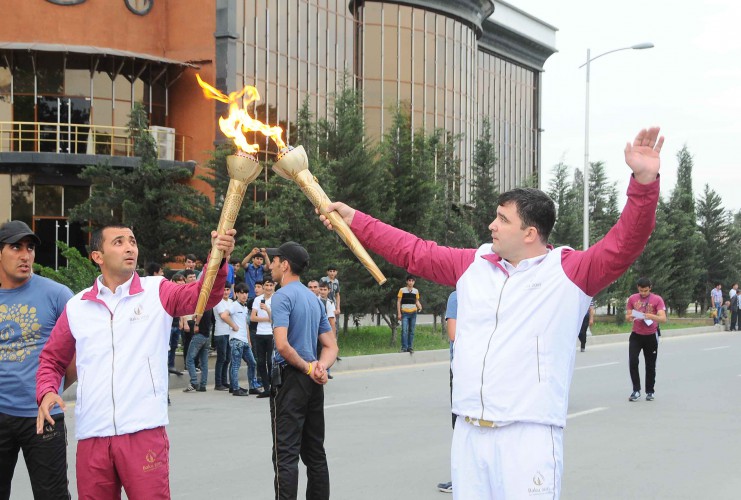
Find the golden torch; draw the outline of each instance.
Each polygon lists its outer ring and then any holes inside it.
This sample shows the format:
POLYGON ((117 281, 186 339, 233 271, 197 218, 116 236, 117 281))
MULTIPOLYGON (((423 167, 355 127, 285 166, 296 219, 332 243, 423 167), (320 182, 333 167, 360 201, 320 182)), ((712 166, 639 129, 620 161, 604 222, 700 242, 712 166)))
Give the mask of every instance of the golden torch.
MULTIPOLYGON (((251 102, 261 99, 255 87, 246 87, 239 92, 231 92, 228 96, 203 81, 196 75, 205 97, 229 104, 229 114, 227 118, 221 117, 218 122, 224 135, 232 139, 239 150, 236 154, 227 156, 227 169, 230 180, 217 229, 218 234, 225 234, 228 230, 233 228, 247 188, 248 184, 258 177, 262 168, 253 154, 259 150, 259 145, 249 144, 243 132, 260 131, 266 135, 272 135, 276 131, 251 118, 245 110, 251 102)), ((223 251, 212 248, 195 311, 195 316, 200 317, 204 311, 223 257, 223 251)))
POLYGON ((387 281, 385 277, 341 216, 337 212, 325 210, 331 201, 318 182, 308 169, 308 157, 303 147, 287 147, 279 136, 271 136, 279 149, 278 159, 272 168, 277 174, 296 183, 319 212, 330 220, 335 230, 343 241, 370 273, 380 286, 387 281))

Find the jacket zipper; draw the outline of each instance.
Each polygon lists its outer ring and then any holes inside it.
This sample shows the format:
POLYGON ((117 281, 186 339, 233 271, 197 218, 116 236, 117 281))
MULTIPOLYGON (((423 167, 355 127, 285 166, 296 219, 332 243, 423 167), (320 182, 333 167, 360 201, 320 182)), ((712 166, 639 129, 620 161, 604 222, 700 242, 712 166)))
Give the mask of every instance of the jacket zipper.
POLYGON ((117 431, 116 418, 115 416, 116 412, 116 408, 114 392, 115 363, 115 348, 114 337, 113 320, 115 311, 118 307, 118 303, 111 314, 110 324, 111 330, 112 361, 111 386, 111 393, 113 412, 113 418, 114 434, 118 435, 117 431))
POLYGON ((152 381, 153 392, 155 397, 157 396, 154 382, 153 377, 151 366, 151 362, 149 357, 147 357, 148 366, 150 375, 151 383, 152 381))
POLYGON ((486 361, 490 347, 492 338, 498 327, 498 315, 504 288, 509 280, 509 276, 507 276, 500 290, 500 295, 498 300, 497 305, 495 316, 495 326, 491 334, 484 357, 482 366, 481 379, 480 393, 481 407, 481 415, 480 419, 484 419, 484 409, 483 390, 486 361))

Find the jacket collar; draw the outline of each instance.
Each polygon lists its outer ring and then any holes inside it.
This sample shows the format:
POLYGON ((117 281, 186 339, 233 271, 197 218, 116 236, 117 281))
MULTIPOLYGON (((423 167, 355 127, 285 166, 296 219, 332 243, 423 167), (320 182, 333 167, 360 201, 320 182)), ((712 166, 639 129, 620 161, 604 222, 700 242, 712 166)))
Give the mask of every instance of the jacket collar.
MULTIPOLYGON (((98 298, 99 288, 99 283, 101 279, 99 275, 94 281, 92 288, 82 295, 81 300, 92 300, 100 302, 98 298)), ((143 289, 139 275, 135 271, 133 274, 133 278, 130 285, 129 291, 129 295, 134 295, 143 292, 143 289)))

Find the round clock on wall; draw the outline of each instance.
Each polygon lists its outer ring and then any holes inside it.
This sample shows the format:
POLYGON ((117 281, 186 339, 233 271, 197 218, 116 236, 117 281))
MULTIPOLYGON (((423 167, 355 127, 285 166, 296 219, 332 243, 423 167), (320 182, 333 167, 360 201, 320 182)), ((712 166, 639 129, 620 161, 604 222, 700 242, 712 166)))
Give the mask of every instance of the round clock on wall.
POLYGON ((150 11, 153 6, 154 0, 124 0, 127 7, 130 11, 138 15, 146 15, 150 11))

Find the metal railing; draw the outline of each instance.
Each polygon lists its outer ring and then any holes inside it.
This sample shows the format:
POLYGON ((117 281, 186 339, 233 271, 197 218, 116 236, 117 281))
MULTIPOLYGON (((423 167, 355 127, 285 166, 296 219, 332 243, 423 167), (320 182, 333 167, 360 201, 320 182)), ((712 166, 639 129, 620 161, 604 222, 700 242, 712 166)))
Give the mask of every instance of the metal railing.
MULTIPOLYGON (((0 152, 48 152, 62 154, 79 154, 102 155, 132 157, 133 153, 133 141, 129 136, 128 128, 82 124, 75 124, 39 122, 0 122, 0 152)), ((159 159, 185 161, 186 144, 188 137, 160 127, 155 127, 149 130, 157 142, 159 159), (169 131, 163 135, 163 131, 169 131)))

